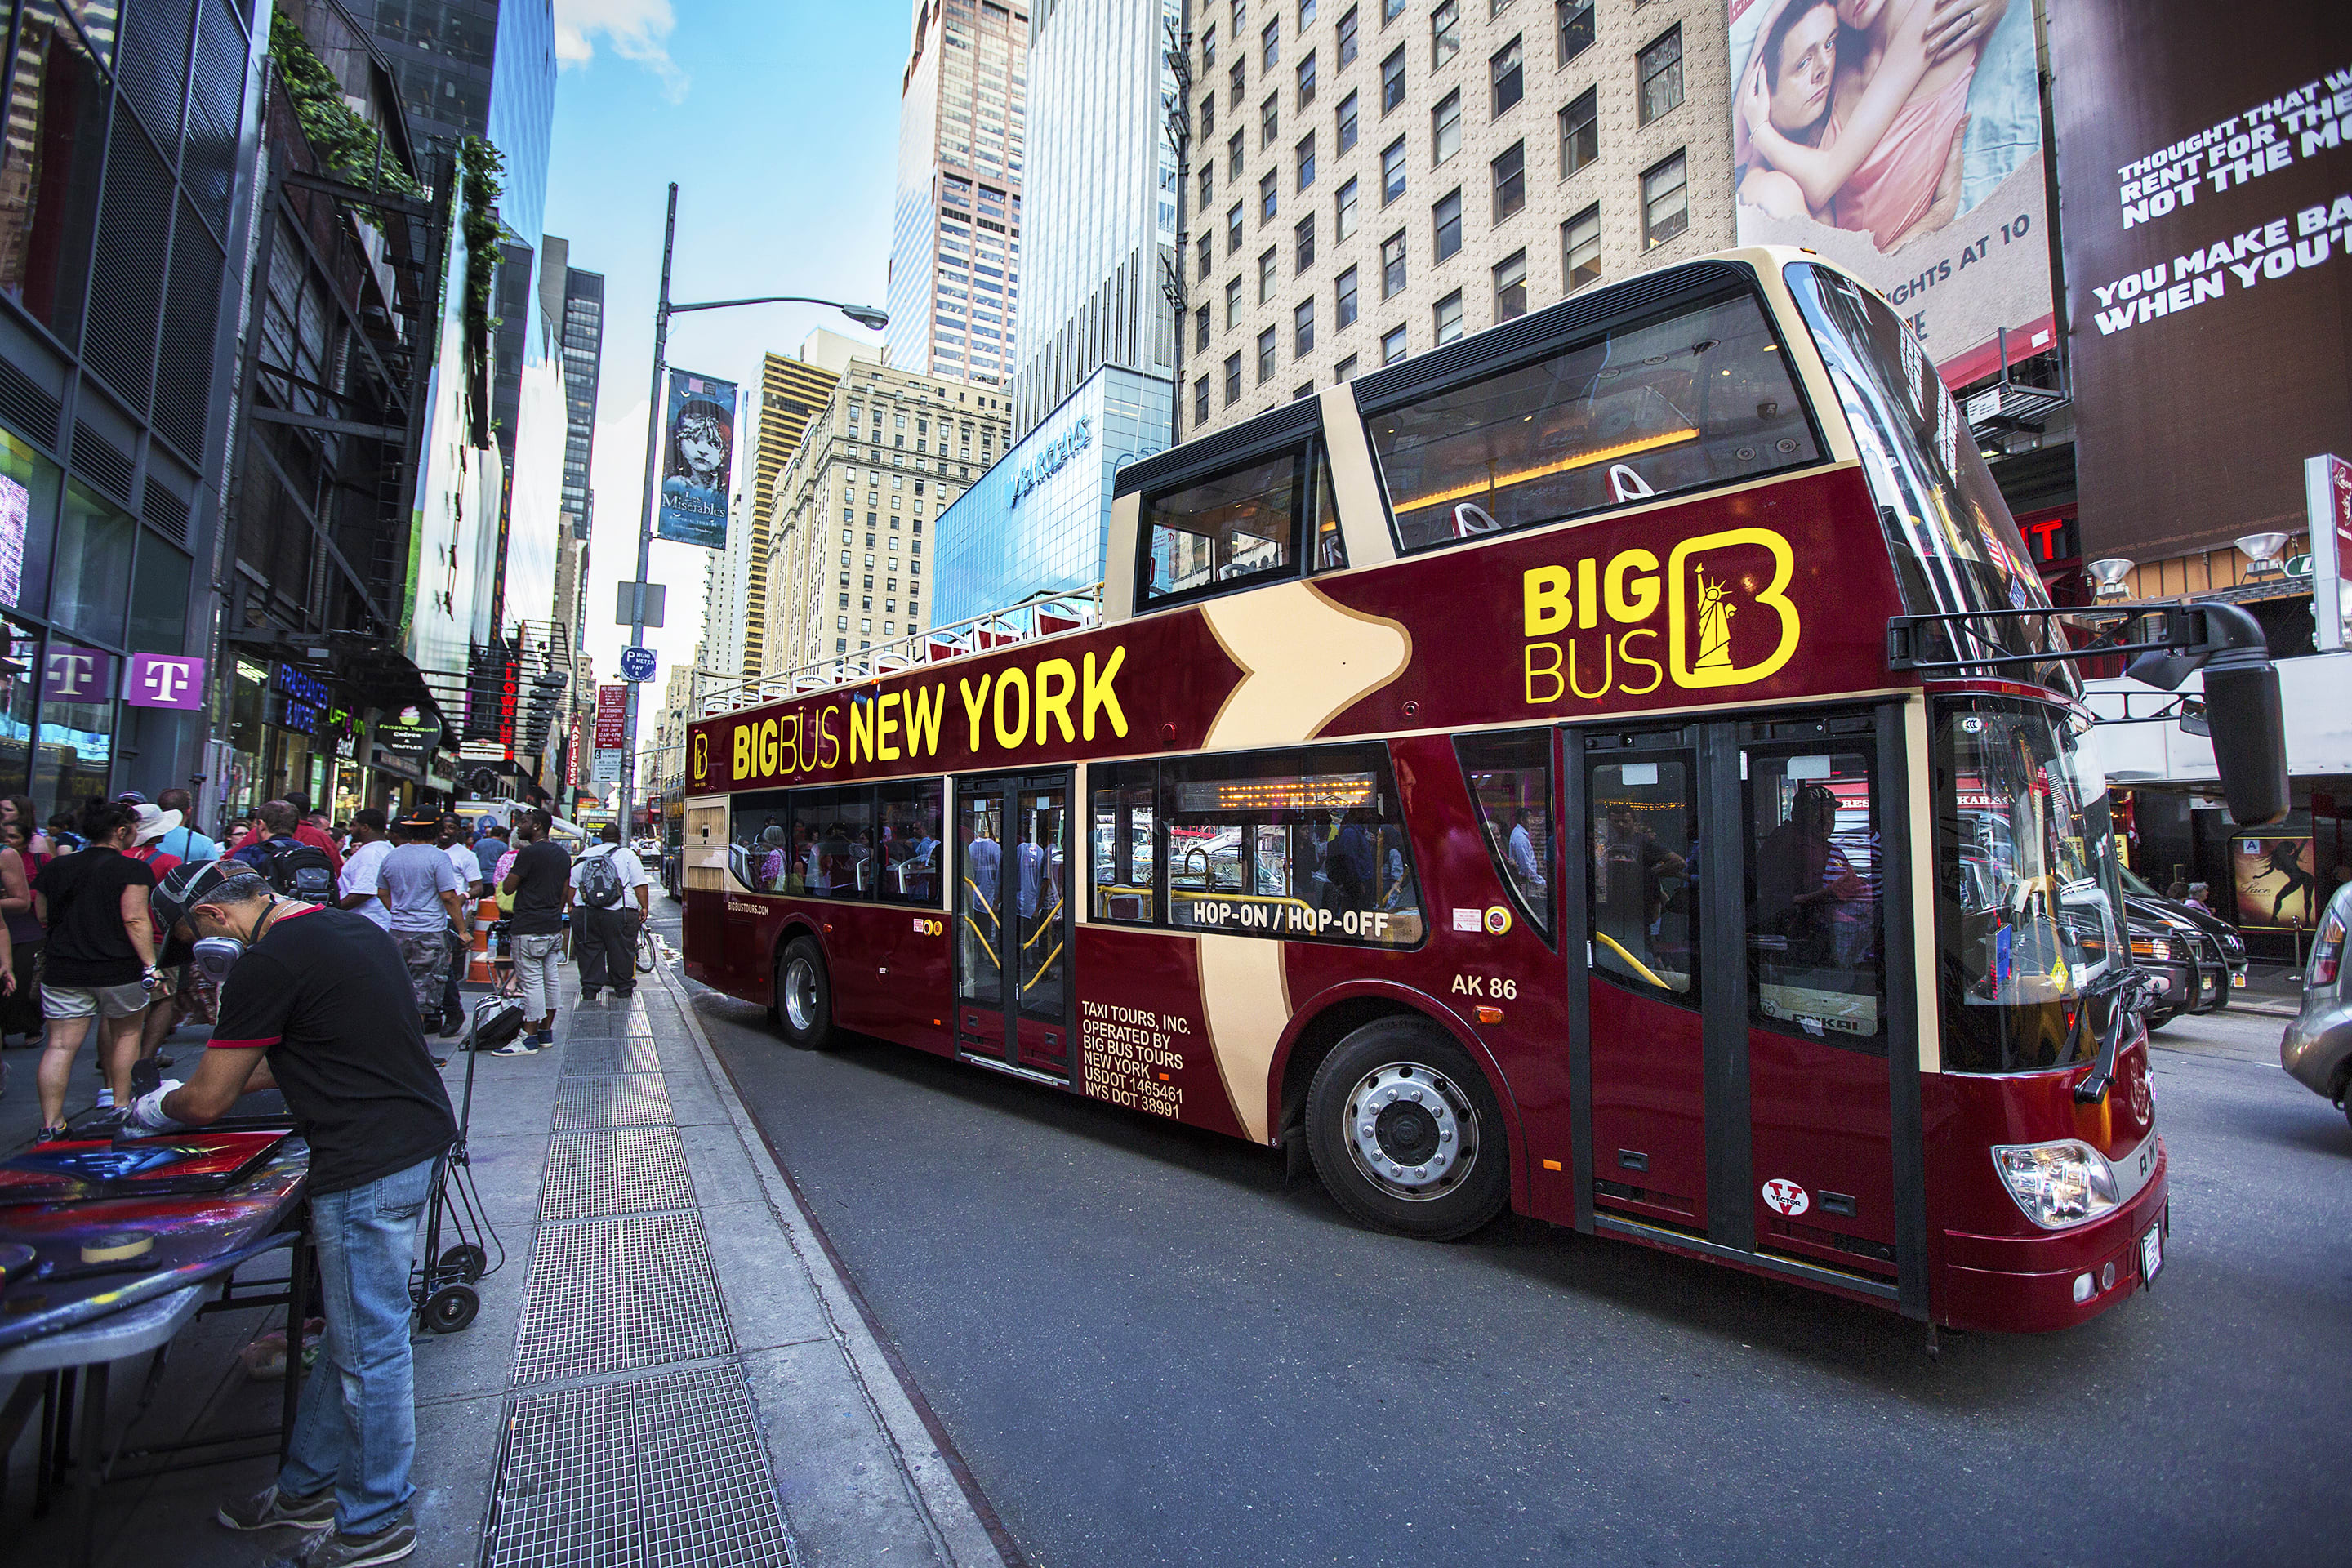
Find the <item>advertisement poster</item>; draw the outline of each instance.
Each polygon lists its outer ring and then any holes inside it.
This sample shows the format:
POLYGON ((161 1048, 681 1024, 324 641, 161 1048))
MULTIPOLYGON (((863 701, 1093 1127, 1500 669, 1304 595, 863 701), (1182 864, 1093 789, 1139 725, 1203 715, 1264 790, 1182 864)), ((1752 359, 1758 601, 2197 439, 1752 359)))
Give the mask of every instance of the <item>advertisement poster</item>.
POLYGON ((2305 458, 2342 447, 2352 423, 2352 385, 2343 369, 2352 350, 2344 305, 2352 283, 2352 8, 2336 0, 2277 0, 2258 16, 2206 0, 2140 0, 2130 5, 2072 4, 2049 7, 2055 139, 2067 205, 2063 227, 2084 554, 2147 561, 2230 546, 2235 537, 2260 531, 2300 532, 2305 519, 2305 458))
POLYGON ((2312 928, 2323 901, 2316 879, 2314 843, 2310 837, 2240 836, 2230 839, 2234 892, 2241 928, 2265 929, 2312 928))
POLYGON ((665 540, 717 549, 726 545, 737 389, 732 383, 671 371, 668 384, 664 466, 656 533, 665 540))
POLYGON ((1880 289, 1920 336, 1947 385, 1956 389, 1999 371, 2001 329, 2012 364, 2054 347, 2043 142, 2032 3, 2022 0, 1966 12, 1932 34, 1934 6, 1805 0, 1727 0, 1738 243, 1808 247, 1880 289), (1842 22, 1840 14, 1868 16, 1859 26, 1842 22))

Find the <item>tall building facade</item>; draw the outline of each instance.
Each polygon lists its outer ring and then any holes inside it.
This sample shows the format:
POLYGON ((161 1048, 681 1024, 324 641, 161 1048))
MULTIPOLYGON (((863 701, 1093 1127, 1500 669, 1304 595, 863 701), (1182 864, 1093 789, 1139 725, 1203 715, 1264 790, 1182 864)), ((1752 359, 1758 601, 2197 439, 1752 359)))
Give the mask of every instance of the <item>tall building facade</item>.
POLYGON ((563 381, 565 420, 552 618, 553 631, 564 640, 556 671, 565 679, 557 708, 561 719, 548 741, 550 768, 568 779, 572 771, 572 716, 583 704, 593 705, 593 693, 582 672, 587 615, 586 590, 591 562, 592 466, 603 329, 604 276, 570 267, 568 240, 548 235, 542 247, 541 310, 553 327, 563 381))
POLYGON ((1025 8, 977 0, 917 0, 911 48, 902 82, 898 173, 887 299, 891 322, 887 338, 889 362, 908 371, 994 386, 1010 381, 1019 301, 1029 18, 1025 8))
POLYGON ((119 5, 16 5, 0 49, 8 102, 0 153, 0 794, 30 794, 39 813, 125 786, 153 792, 204 773, 205 710, 147 707, 132 667, 139 655, 204 656, 213 629, 224 456, 236 353, 238 271, 248 244, 260 50, 247 7, 217 1, 120 0, 119 5))
POLYGON ((1324 0, 1308 5, 1212 0, 1193 15, 1192 140, 1181 433, 1186 439, 1609 280, 1735 243, 1725 19, 1720 0, 1324 0))
POLYGON ((1176 258, 1181 151, 1168 110, 1177 104, 1183 0, 1034 0, 1029 49, 1031 149, 1026 186, 1031 220, 1053 239, 1032 254, 1024 269, 1014 384, 1014 435, 1025 437, 1104 364, 1118 365, 1148 376, 1173 378, 1176 369, 1173 309, 1163 283, 1176 258))
POLYGON ((775 676, 814 666, 847 671, 884 645, 937 624, 930 612, 940 517, 1005 447, 1009 431, 1007 399, 992 389, 904 371, 867 359, 849 364, 775 487, 772 550, 765 576, 773 588, 761 675, 775 676))
POLYGON ((763 667, 770 594, 767 563, 774 542, 772 521, 778 479, 801 446, 811 421, 824 406, 859 345, 833 332, 819 331, 810 334, 797 357, 770 353, 764 356, 755 420, 753 470, 748 490, 748 516, 729 528, 729 551, 735 558, 734 588, 740 595, 732 607, 740 618, 735 637, 736 667, 746 679, 756 677, 763 667))

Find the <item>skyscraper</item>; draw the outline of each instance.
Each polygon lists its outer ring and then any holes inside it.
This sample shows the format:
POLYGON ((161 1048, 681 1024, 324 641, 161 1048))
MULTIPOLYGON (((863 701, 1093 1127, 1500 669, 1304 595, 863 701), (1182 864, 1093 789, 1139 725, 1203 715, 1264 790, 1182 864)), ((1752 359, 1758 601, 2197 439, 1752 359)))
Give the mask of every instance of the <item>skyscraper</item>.
POLYGON ((899 157, 887 300, 891 321, 887 342, 891 363, 910 372, 1003 386, 1011 377, 1020 279, 1029 17, 1024 8, 971 0, 916 0, 913 40, 902 83, 899 157))
POLYGON ((811 419, 824 408, 859 345, 835 333, 820 331, 810 333, 798 358, 772 353, 764 356, 757 411, 748 529, 730 528, 730 550, 738 563, 731 612, 740 616, 740 669, 744 678, 755 678, 763 667, 769 593, 768 563, 772 542, 772 510, 778 477, 799 447, 811 419))

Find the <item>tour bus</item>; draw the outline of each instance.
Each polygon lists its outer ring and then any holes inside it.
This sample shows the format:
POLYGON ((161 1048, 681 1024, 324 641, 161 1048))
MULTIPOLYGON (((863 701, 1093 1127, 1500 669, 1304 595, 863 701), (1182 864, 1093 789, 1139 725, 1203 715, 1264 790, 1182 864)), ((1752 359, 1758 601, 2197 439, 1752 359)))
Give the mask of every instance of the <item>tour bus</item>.
MULTIPOLYGON (((1945 1326, 2025 1331, 2082 1322, 2154 1279, 2163 1262, 2168 1197, 2103 780, 2083 756, 2082 626, 2055 616, 1957 406, 1904 322, 1874 290, 1807 252, 1744 248, 1601 288, 1126 466, 1117 473, 1098 617, 1073 630, 910 645, 856 679, 713 711, 690 728, 685 823, 684 956, 694 980, 772 1009, 787 1041, 814 1048, 849 1030, 1286 1152, 1360 1222, 1422 1238, 1463 1237, 1503 1210, 1796 1282, 1945 1326)), ((2090 647, 2179 680, 2198 665, 2241 821, 2284 811, 2275 679, 2242 611, 2183 607, 2091 629, 2090 647)), ((845 510, 842 572, 876 540, 845 510)))

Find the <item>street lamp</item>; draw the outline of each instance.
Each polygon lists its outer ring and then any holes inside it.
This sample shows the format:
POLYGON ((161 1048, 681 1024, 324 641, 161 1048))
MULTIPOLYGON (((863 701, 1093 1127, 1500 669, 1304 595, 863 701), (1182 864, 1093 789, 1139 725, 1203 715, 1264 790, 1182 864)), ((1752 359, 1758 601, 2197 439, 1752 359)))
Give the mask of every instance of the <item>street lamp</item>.
MULTIPOLYGON (((674 181, 669 184, 651 375, 643 504, 636 566, 630 647, 642 645, 645 631, 646 593, 659 490, 657 474, 663 385, 669 318, 677 313, 776 303, 814 304, 833 307, 868 331, 883 331, 889 318, 883 310, 813 297, 774 296, 673 304, 669 293, 678 186, 674 181)), ((628 681, 617 817, 626 830, 633 804, 640 681, 628 681)))

